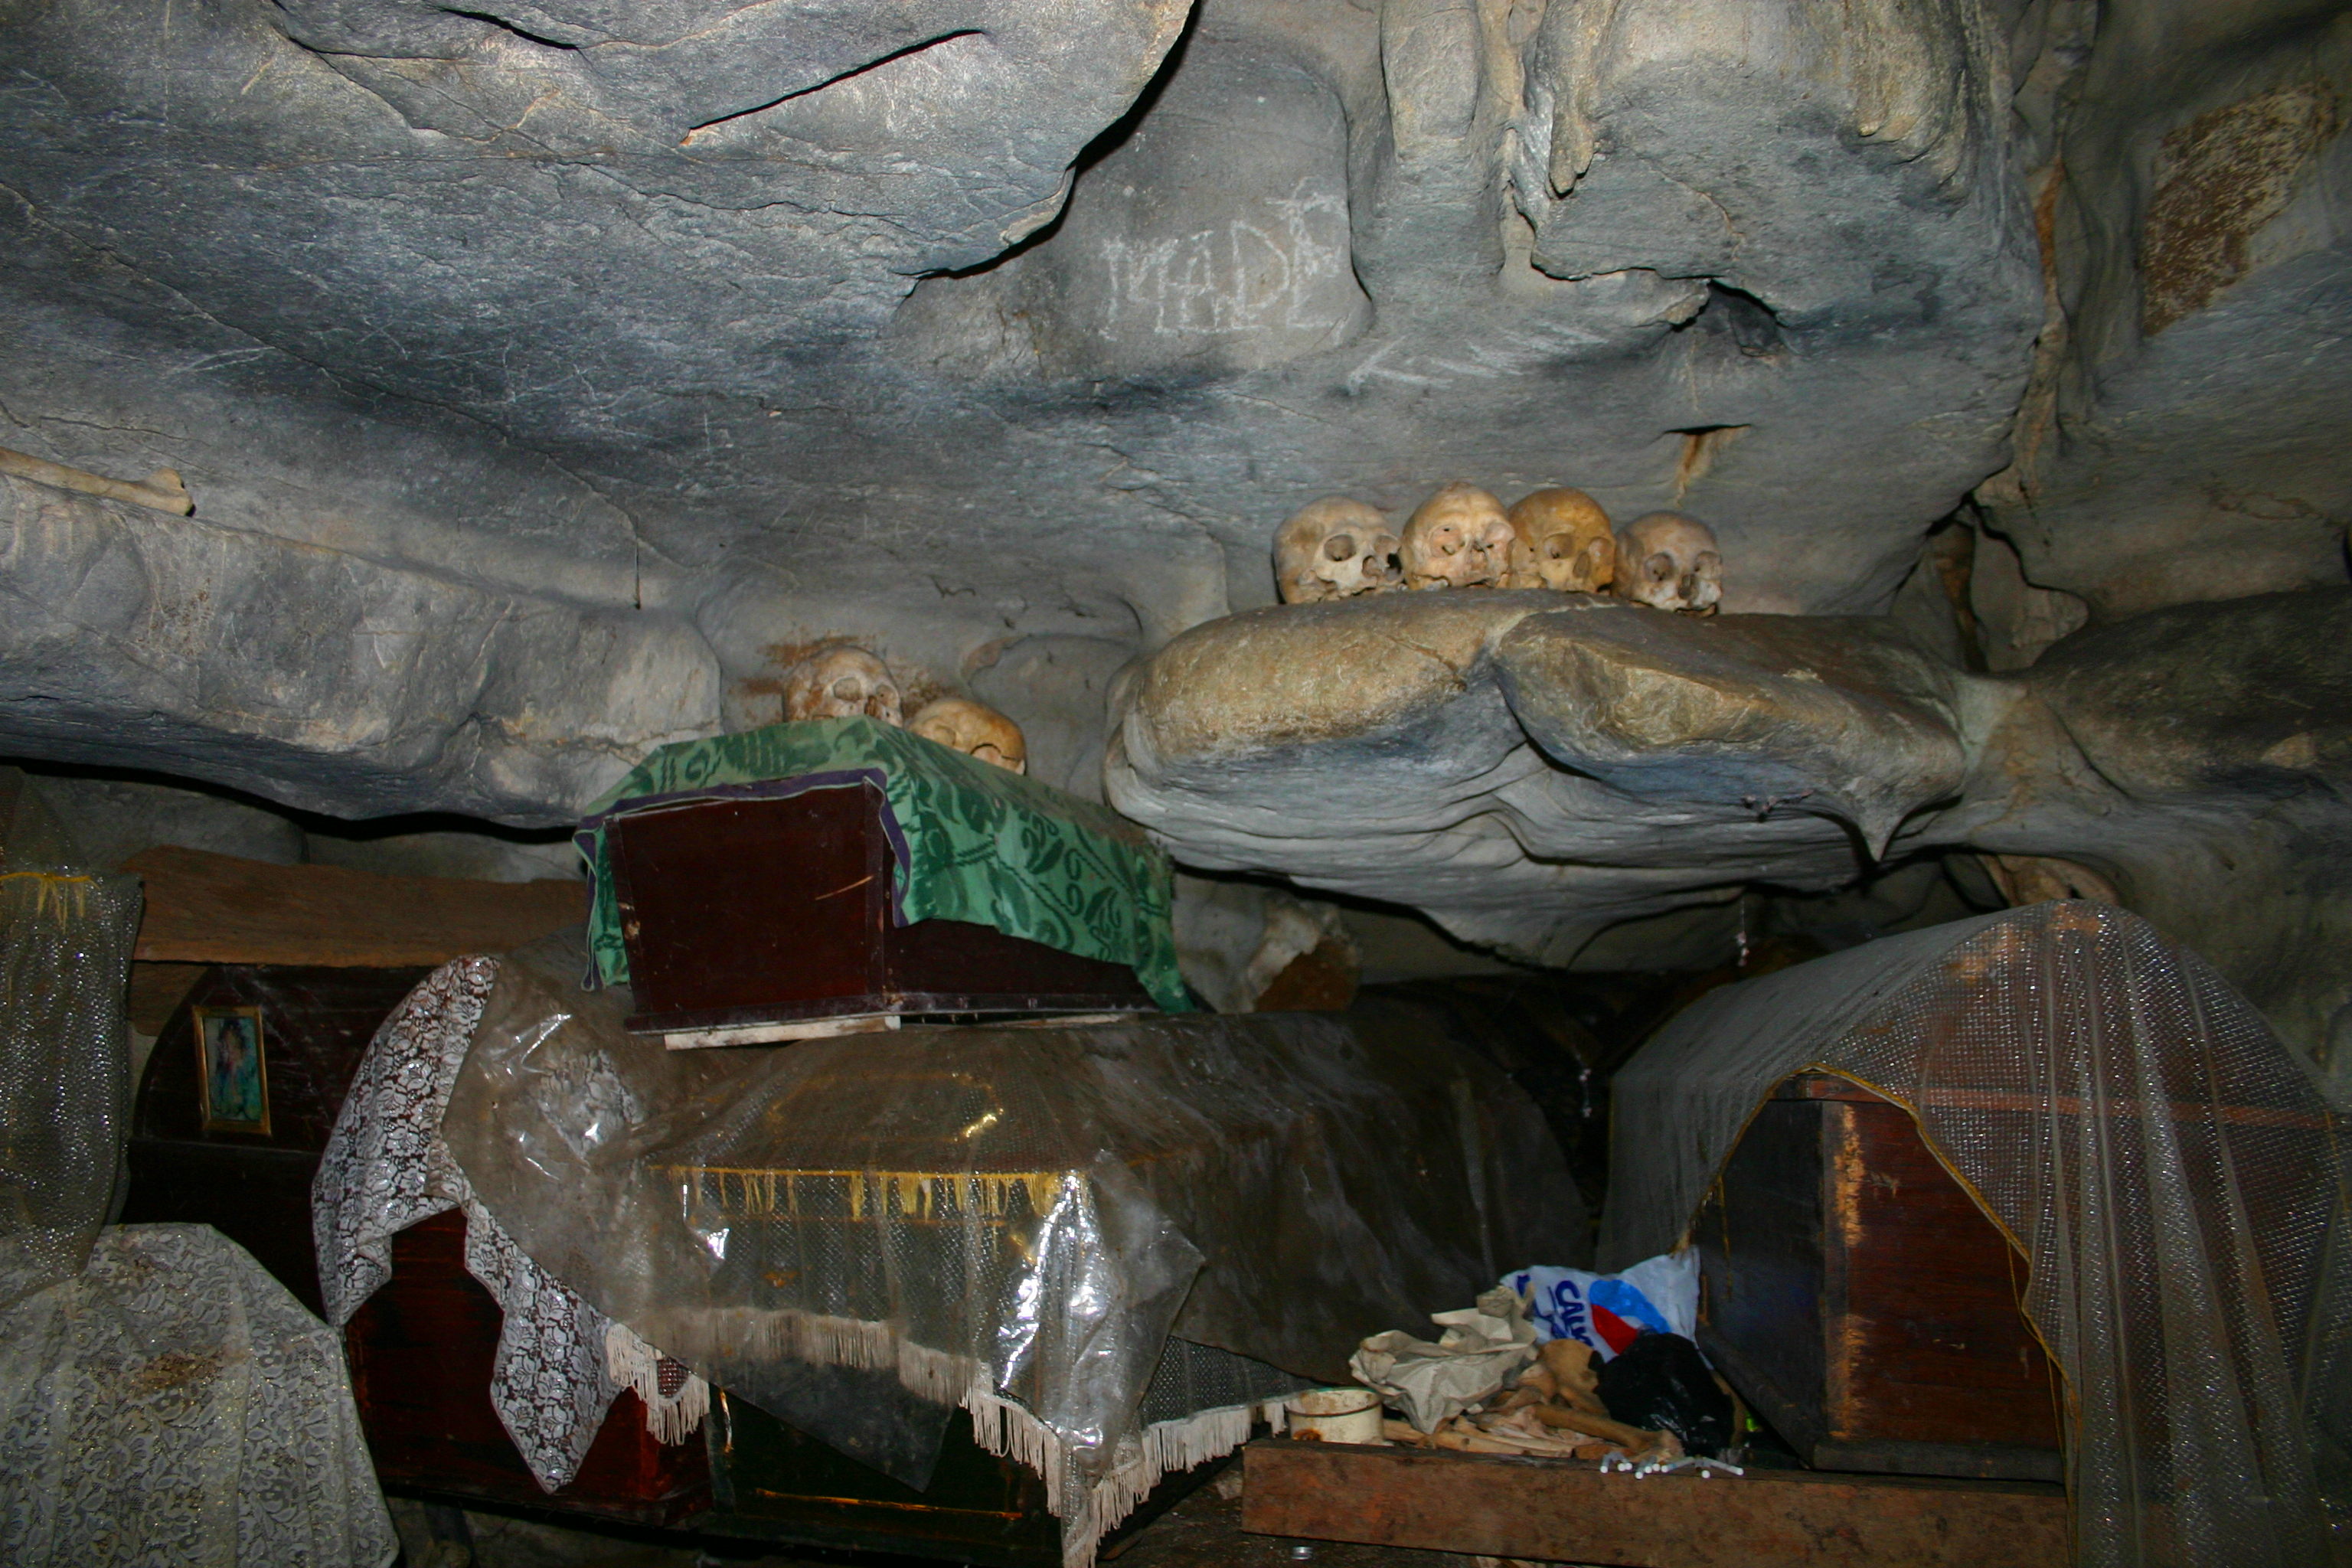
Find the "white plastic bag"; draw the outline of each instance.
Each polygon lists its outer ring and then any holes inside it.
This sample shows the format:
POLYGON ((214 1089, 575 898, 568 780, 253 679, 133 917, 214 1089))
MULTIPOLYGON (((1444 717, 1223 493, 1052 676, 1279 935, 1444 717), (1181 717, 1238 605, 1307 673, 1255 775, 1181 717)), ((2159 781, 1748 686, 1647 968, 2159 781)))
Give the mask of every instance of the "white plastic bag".
POLYGON ((1700 1261, 1696 1248, 1651 1258, 1613 1275, 1601 1275, 1565 1267, 1536 1266, 1507 1275, 1501 1283, 1525 1301, 1539 1342, 1565 1337, 1590 1345, 1602 1361, 1612 1359, 1642 1331, 1665 1331, 1694 1339, 1700 1261))

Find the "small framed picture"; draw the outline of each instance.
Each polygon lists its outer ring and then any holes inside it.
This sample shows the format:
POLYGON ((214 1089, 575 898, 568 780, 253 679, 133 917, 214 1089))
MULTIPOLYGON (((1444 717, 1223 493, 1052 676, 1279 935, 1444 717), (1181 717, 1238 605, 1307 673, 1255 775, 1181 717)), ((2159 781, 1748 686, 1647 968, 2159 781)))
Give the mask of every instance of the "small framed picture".
POLYGON ((205 1131, 267 1135, 270 1131, 263 1026, 259 1006, 191 1008, 199 1055, 199 1079, 205 1131))

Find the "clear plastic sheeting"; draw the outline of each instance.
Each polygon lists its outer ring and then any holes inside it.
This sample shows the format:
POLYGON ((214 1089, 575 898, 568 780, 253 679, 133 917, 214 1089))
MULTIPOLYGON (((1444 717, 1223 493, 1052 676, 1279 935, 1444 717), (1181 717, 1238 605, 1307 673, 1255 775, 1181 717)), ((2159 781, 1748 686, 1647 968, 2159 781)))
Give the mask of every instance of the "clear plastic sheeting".
POLYGON ((600 1309, 706 1378, 853 1452, 860 1428, 922 1424, 874 1394, 873 1373, 935 1414, 962 1404, 982 1442, 1038 1469, 1076 1562, 1160 1475, 1228 1449, 1247 1436, 1249 1405, 1311 1381, 1339 1382, 1364 1332, 1470 1300, 1508 1266, 1569 1254, 1582 1235, 1582 1206, 1535 1107, 1498 1073, 1405 1026, 1328 1016, 1162 1016, 1084 1026, 924 1027, 744 1051, 667 1052, 623 1031, 626 995, 578 991, 579 957, 549 945, 506 961, 451 1097, 443 1132, 478 1197, 535 1260, 600 1309))
POLYGON ((327 1321, 340 1330, 391 1276, 394 1237, 412 1225, 457 1207, 466 1215, 465 1266, 499 1304, 500 1326, 488 1394, 494 1410, 539 1486, 551 1493, 572 1481, 623 1384, 607 1363, 613 1325, 529 1259, 477 1202, 442 1140, 441 1127, 448 1095, 496 981, 499 961, 474 957, 447 963, 416 985, 383 1022, 359 1064, 312 1182, 312 1224, 327 1321))
POLYGON ((0 1560, 18 1568, 108 1568, 139 1563, 195 1568, 381 1568, 394 1560, 398 1544, 374 1478, 336 1337, 233 1243, 204 1226, 133 1226, 105 1230, 79 1275, 0 1311, 0 1560))
POLYGON ((2079 1561, 2087 1564, 2303 1565, 2328 1560, 2326 1499, 2339 1503, 2352 1299, 2343 1261, 2348 1166, 2329 1110, 2306 1073, 2252 1009, 2200 959, 2131 914, 2104 904, 2058 901, 1906 934, 1710 994, 1677 1017, 1616 1077, 1612 1182, 1601 1248, 1605 1268, 1676 1246, 1752 1114, 1776 1084, 1800 1071, 1841 1075, 1895 1102, 1916 1118, 1925 1142, 2007 1234, 2030 1268, 2023 1310, 2068 1380, 2068 1473, 2079 1561))
POLYGON ((141 893, 134 878, 15 868, 0 872, 0 1308, 77 1274, 110 1211, 127 1132, 129 1045, 125 1015, 128 968, 140 919, 141 893))

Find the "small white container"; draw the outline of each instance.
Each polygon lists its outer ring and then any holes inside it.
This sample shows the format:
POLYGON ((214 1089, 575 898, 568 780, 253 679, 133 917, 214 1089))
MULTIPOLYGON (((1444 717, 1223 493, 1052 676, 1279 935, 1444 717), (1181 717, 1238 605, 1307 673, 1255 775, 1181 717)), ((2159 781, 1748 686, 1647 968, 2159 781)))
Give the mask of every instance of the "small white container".
POLYGON ((1383 1410, 1379 1394, 1353 1386, 1307 1391, 1286 1401, 1286 1423, 1290 1437, 1298 1440, 1381 1446, 1387 1444, 1382 1432, 1383 1410))

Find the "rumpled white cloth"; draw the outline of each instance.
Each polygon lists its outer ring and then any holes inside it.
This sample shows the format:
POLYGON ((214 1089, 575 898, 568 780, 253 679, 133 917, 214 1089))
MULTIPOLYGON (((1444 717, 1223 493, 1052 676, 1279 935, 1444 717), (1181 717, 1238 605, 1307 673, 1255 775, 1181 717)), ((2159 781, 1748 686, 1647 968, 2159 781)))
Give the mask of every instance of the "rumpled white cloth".
POLYGON ((681 1441, 693 1426, 678 1418, 681 1408, 699 1415, 708 1390, 688 1373, 654 1381, 638 1374, 639 1366, 658 1363, 660 1354, 630 1336, 618 1375, 606 1352, 613 1331, 628 1334, 528 1258, 478 1199, 443 1140, 441 1127, 449 1095, 499 971, 497 959, 473 956, 446 964, 420 983, 383 1022, 360 1064, 312 1184, 313 1227, 327 1317, 340 1330, 391 1275, 392 1238, 404 1228, 456 1207, 466 1215, 466 1268, 498 1300, 503 1317, 489 1392, 494 1409, 540 1486, 551 1493, 572 1479, 620 1389, 639 1383, 657 1389, 647 1402, 649 1426, 665 1441, 681 1441), (676 1392, 661 1398, 658 1384, 676 1384, 676 1392))
POLYGON ((338 1338, 234 1243, 206 1226, 141 1225, 102 1229, 80 1274, 0 1310, 0 1561, 16 1568, 387 1568, 399 1550, 355 1411, 338 1338))
POLYGON ((1524 1301, 1514 1290, 1501 1288, 1480 1294, 1475 1307, 1432 1314, 1432 1321, 1444 1331, 1437 1342, 1423 1341, 1401 1329, 1368 1336, 1349 1363, 1360 1384, 1381 1394, 1387 1401, 1402 1408, 1416 1429, 1425 1432, 1506 1388, 1538 1355, 1535 1330, 1527 1319, 1524 1301))

